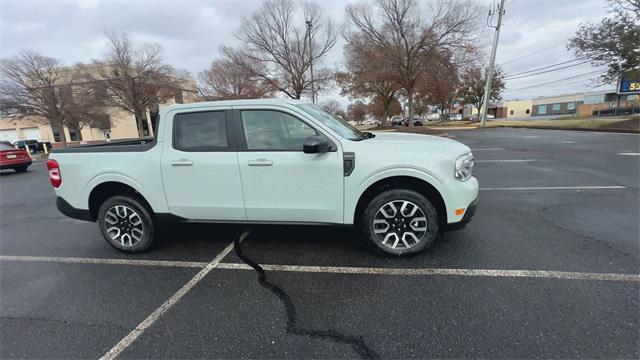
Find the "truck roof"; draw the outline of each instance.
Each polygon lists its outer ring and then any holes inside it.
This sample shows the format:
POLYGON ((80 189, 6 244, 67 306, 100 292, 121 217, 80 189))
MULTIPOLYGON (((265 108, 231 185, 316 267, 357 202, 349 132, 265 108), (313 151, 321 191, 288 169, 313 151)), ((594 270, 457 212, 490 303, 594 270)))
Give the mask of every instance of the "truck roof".
POLYGON ((199 102, 184 104, 177 104, 164 107, 167 110, 195 108, 209 105, 216 106, 228 106, 251 105, 291 105, 311 103, 311 101, 281 98, 283 99, 275 98, 268 98, 266 99, 253 99, 231 100, 210 101, 204 102, 199 102))

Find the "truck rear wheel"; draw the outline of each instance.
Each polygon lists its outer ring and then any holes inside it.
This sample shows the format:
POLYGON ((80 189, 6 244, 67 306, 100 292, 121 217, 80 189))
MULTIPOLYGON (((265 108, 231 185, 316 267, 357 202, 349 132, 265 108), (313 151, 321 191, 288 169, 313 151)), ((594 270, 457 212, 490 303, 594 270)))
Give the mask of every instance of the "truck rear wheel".
POLYGON ((419 252, 432 245, 436 238, 439 230, 439 224, 437 211, 428 199, 415 191, 404 189, 391 189, 376 196, 367 206, 363 213, 361 224, 362 230, 369 241, 375 248, 389 254, 400 256, 419 252))
POLYGON ((102 235, 109 244, 118 250, 129 253, 138 253, 147 250, 152 244, 154 238, 155 228, 155 222, 150 210, 146 205, 137 198, 129 196, 117 195, 106 200, 101 206, 98 213, 98 222, 102 235))

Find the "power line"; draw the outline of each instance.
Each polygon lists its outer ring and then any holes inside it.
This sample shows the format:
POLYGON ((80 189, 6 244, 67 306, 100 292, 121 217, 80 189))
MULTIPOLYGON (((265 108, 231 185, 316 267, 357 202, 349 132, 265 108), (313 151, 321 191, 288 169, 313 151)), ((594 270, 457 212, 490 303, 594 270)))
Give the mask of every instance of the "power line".
POLYGON ((512 77, 517 76, 531 72, 533 72, 561 65, 577 61, 583 60, 585 58, 577 58, 573 59, 554 64, 549 65, 524 71, 518 72, 519 73, 509 74, 505 75, 505 77, 512 77))
POLYGON ((499 65, 503 66, 510 63, 529 57, 533 55, 536 55, 540 53, 554 48, 560 45, 565 43, 564 39, 563 41, 557 43, 546 48, 541 49, 534 52, 529 53, 519 57, 503 62, 499 65))
MULTIPOLYGON (((517 76, 513 75, 510 77, 505 77, 505 80, 513 80, 525 78, 527 77, 539 75, 564 69, 565 69, 578 66, 589 62, 591 61, 587 60, 576 64, 568 65, 543 71, 538 72, 529 74, 521 75, 517 76)), ((558 65, 553 65, 556 66, 558 65)))
MULTIPOLYGON (((548 85, 541 88, 535 88, 520 90, 509 90, 507 91, 514 92, 515 92, 519 94, 527 94, 536 91, 551 89, 563 86, 564 86, 581 84, 590 79, 587 78, 583 79, 576 79, 556 84, 548 85)), ((593 88, 602 87, 602 85, 598 85, 593 88)), ((521 96, 523 95, 518 95, 521 96)))
POLYGON ((593 75, 597 73, 601 74, 605 72, 605 70, 597 70, 592 72, 591 72, 573 76, 565 78, 547 82, 533 85, 514 89, 508 89, 511 91, 521 90, 526 89, 533 88, 559 82, 562 81, 576 78, 589 75, 593 75))

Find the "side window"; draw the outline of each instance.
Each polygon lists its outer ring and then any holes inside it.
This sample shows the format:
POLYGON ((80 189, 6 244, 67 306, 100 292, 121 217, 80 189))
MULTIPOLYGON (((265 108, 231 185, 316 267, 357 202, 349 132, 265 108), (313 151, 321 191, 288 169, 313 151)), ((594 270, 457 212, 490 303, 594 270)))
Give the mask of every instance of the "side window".
POLYGON ((242 116, 242 123, 246 142, 248 150, 264 150, 266 151, 275 150, 302 151, 304 139, 317 134, 316 130, 294 116, 279 111, 265 110, 246 110, 241 112, 242 116))
POLYGON ((216 151, 228 149, 228 139, 226 125, 226 117, 224 111, 212 111, 210 112, 201 112, 177 114, 174 118, 173 147, 178 150, 187 151, 216 151))

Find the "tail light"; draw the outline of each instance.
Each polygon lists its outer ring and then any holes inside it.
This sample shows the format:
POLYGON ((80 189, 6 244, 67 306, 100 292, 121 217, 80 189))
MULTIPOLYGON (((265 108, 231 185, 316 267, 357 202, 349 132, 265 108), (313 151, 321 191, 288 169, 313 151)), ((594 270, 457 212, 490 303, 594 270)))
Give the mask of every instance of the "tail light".
POLYGON ((61 184, 62 182, 61 175, 59 167, 59 164, 54 160, 48 160, 46 164, 48 169, 49 177, 51 183, 54 188, 58 188, 61 184))

